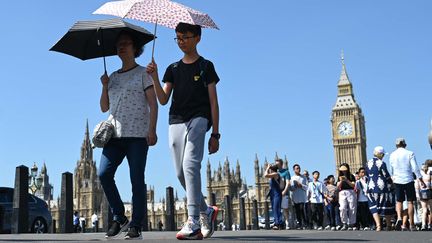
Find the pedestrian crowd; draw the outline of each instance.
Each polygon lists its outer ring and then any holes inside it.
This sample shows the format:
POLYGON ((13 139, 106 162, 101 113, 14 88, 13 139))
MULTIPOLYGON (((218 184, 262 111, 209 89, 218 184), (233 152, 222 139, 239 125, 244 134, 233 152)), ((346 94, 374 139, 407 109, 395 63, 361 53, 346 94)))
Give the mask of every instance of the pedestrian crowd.
POLYGON ((357 171, 351 171, 349 163, 342 163, 338 168, 336 175, 328 175, 321 181, 319 171, 313 171, 311 179, 307 170, 301 171, 301 166, 295 163, 292 167, 294 173, 292 177, 288 168, 284 168, 282 159, 276 159, 275 164, 268 164, 263 177, 269 178, 270 189, 268 194, 272 207, 274 225, 271 227, 276 230, 287 229, 343 230, 364 230, 389 231, 393 230, 412 231, 420 230, 424 231, 431 230, 432 224, 432 187, 431 183, 432 171, 432 159, 427 159, 420 168, 413 152, 406 149, 407 145, 404 138, 398 138, 395 143, 396 149, 390 154, 388 164, 384 159, 386 152, 382 146, 375 147, 373 151, 373 158, 368 161, 357 171))

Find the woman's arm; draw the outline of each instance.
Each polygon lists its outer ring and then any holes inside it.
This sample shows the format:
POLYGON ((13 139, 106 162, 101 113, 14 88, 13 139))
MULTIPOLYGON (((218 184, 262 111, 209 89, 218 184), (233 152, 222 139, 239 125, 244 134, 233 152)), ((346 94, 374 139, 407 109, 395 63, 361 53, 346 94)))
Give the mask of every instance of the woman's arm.
POLYGON ((145 90, 145 94, 150 110, 150 117, 149 130, 147 138, 147 142, 149 146, 155 145, 157 142, 156 128, 158 113, 158 104, 157 104, 155 92, 153 88, 149 88, 145 90))
POLYGON ((101 76, 101 77, 102 89, 100 100, 100 107, 102 112, 105 112, 109 110, 109 103, 108 88, 109 78, 106 73, 101 76))

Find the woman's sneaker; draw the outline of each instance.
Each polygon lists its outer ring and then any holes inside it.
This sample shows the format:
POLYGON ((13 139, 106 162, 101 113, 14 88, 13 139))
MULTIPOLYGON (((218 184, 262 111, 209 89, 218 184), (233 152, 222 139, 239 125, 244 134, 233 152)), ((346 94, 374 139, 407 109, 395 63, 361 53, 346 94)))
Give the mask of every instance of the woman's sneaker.
POLYGON ((107 238, 113 238, 115 237, 125 230, 128 226, 129 222, 127 218, 122 222, 120 222, 116 220, 112 222, 112 223, 105 236, 107 238))
POLYGON ((203 234, 202 236, 200 224, 198 220, 194 220, 193 218, 189 218, 187 222, 184 223, 182 229, 176 234, 176 238, 180 240, 202 240, 203 238, 203 234))
POLYGON ((214 232, 214 223, 217 217, 218 212, 218 208, 215 206, 209 206, 206 213, 200 213, 200 218, 201 232, 204 238, 208 238, 211 237, 214 232))
POLYGON ((124 238, 124 239, 129 240, 142 239, 142 236, 141 231, 139 227, 130 227, 124 238))

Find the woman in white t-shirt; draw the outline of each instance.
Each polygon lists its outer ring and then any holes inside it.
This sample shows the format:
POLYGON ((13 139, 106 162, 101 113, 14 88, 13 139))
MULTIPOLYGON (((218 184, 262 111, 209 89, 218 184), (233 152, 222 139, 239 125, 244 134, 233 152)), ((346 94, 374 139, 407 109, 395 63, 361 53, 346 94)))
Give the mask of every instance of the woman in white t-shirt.
POLYGON ((144 207, 142 207, 146 202, 146 196, 143 189, 145 185, 144 174, 147 156, 148 147, 157 144, 156 125, 158 109, 152 78, 146 71, 145 67, 138 65, 135 60, 142 52, 142 45, 139 39, 131 32, 125 31, 120 33, 116 43, 117 53, 122 62, 122 66, 119 70, 112 73, 109 77, 105 74, 100 78, 103 86, 100 101, 100 106, 103 113, 109 111, 112 122, 115 128, 115 135, 104 147, 102 153, 99 172, 99 177, 107 199, 113 213, 113 221, 105 237, 110 238, 117 235, 129 226, 125 239, 141 239, 141 228, 144 217, 144 207), (125 215, 125 209, 114 180, 115 172, 125 157, 127 157, 130 173, 130 178, 132 186, 132 200, 133 210, 130 225, 125 215))
MULTIPOLYGON (((425 231, 431 228, 432 226, 432 215, 431 217, 432 211, 432 199, 427 200, 421 199, 420 200, 422 211, 421 219, 422 223, 421 231, 425 231), (427 218, 428 216, 428 210, 429 212, 429 219, 427 218)), ((426 160, 422 169, 420 172, 422 176, 423 180, 427 187, 427 189, 431 190, 432 186, 431 180, 432 174, 432 159, 427 159, 429 160, 426 160)), ((424 190, 426 188, 420 188, 418 187, 419 190, 422 189, 424 190)))

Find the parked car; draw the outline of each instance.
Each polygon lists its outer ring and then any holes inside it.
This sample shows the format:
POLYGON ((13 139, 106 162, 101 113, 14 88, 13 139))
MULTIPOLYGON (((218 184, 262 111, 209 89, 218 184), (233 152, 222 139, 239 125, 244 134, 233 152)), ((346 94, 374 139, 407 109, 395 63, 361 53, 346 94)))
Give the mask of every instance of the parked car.
MULTIPOLYGON (((52 223, 52 217, 47 204, 44 200, 30 194, 28 194, 28 220, 29 232, 36 233, 48 233, 50 227, 52 223)), ((12 224, 11 223, 13 207, 13 197, 14 189, 6 187, 0 187, 0 204, 2 217, 0 219, 2 221, 0 225, 2 226, 1 233, 10 233, 12 224)))

